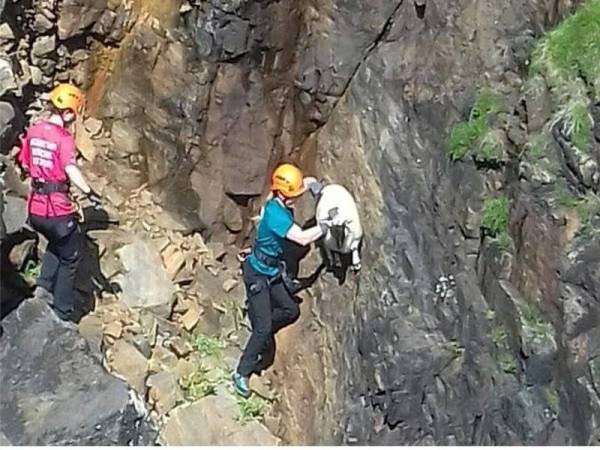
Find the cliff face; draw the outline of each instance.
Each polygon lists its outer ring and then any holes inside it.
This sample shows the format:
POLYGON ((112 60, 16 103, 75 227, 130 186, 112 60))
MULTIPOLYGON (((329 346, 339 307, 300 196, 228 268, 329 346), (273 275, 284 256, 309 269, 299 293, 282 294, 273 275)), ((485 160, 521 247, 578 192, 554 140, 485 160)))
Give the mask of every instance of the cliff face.
MULTIPOLYGON (((439 1, 435 0, 313 1, 92 1, 65 0, 6 3, 4 14, 15 35, 4 44, 14 84, 6 88, 16 116, 1 136, 11 142, 35 93, 48 87, 54 79, 73 79, 88 88, 88 113, 104 122, 106 151, 90 157, 87 168, 125 196, 147 186, 184 232, 200 231, 216 240, 243 241, 250 231, 249 216, 257 207, 271 168, 281 159, 291 159, 330 181, 346 185, 358 200, 365 233, 362 273, 340 285, 327 273, 306 296, 301 321, 281 334, 275 370, 280 399, 276 407, 281 419, 278 434, 287 442, 301 444, 598 444, 600 340, 596 240, 593 227, 574 213, 597 188, 597 163, 568 149, 578 142, 573 132, 555 133, 561 97, 548 71, 540 70, 543 88, 530 87, 530 61, 542 35, 578 7, 578 1, 439 1), (571 204, 552 202, 549 192, 562 182, 576 194, 571 204), (531 151, 542 128, 550 134, 537 158, 531 151), (38 67, 27 80, 15 64, 38 67), (50 10, 49 26, 33 12, 50 10)), ((320 262, 314 251, 301 268, 308 272, 320 262)), ((588 144, 596 152, 600 135, 594 132, 588 144)), ((590 115, 598 117, 591 101, 590 115)))

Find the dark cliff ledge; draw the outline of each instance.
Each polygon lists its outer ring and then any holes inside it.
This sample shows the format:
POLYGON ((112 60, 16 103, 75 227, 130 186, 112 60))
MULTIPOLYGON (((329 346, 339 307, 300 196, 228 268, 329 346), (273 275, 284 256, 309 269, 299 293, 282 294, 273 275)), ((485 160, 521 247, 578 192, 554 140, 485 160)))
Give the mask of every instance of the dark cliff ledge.
POLYGON ((144 418, 143 411, 137 411, 126 383, 108 374, 91 353, 85 340, 75 331, 67 328, 58 321, 48 306, 37 300, 31 299, 24 302, 2 321, 3 334, 0 338, 0 438, 4 440, 3 444, 18 445, 152 445, 155 433, 144 418))

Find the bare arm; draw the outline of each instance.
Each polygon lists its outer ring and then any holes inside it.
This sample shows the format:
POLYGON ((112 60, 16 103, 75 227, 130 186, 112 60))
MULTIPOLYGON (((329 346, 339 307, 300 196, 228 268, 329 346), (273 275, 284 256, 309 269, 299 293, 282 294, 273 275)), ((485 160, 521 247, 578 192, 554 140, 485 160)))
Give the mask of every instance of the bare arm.
POLYGON ((315 226, 304 230, 295 223, 288 232, 286 238, 302 246, 306 246, 314 242, 320 238, 323 234, 320 226, 315 226))
POLYGON ((92 191, 78 167, 72 164, 70 164, 65 167, 65 171, 71 182, 85 194, 88 194, 92 191))

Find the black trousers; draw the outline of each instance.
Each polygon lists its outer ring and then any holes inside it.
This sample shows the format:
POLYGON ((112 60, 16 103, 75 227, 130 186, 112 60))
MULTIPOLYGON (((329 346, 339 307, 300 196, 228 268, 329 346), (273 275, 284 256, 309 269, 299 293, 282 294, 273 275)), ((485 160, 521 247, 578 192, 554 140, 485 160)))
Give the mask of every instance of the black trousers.
POLYGON ((42 260, 41 274, 36 284, 53 293, 54 301, 53 307, 59 317, 64 320, 71 320, 75 302, 75 293, 74 284, 77 268, 80 258, 82 240, 79 226, 73 215, 46 218, 32 215, 29 219, 33 228, 48 240, 47 250, 42 260))
POLYGON ((237 371, 242 376, 249 376, 253 373, 259 373, 273 362, 275 351, 274 333, 297 320, 300 313, 298 305, 285 287, 280 278, 270 283, 269 278, 254 271, 247 262, 243 265, 244 281, 247 293, 248 313, 252 328, 251 336, 241 356, 237 371))

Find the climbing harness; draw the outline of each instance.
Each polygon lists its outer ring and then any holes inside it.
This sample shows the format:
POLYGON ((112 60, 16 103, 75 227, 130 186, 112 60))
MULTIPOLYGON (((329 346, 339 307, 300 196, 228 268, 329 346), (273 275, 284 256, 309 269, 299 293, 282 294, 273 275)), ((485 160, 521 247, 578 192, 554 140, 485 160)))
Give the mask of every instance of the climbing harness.
POLYGON ((293 295, 301 289, 301 283, 290 275, 287 269, 287 264, 283 259, 274 257, 266 254, 257 248, 254 248, 253 253, 257 260, 270 267, 274 267, 279 269, 279 275, 269 280, 268 285, 272 284, 280 278, 286 288, 291 295, 293 295))
POLYGON ((49 182, 42 180, 38 179, 34 179, 31 183, 31 187, 33 191, 38 194, 47 195, 58 192, 67 193, 69 192, 69 184, 66 182, 49 182))

